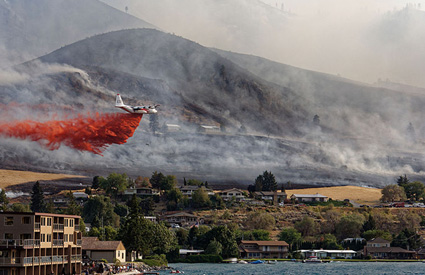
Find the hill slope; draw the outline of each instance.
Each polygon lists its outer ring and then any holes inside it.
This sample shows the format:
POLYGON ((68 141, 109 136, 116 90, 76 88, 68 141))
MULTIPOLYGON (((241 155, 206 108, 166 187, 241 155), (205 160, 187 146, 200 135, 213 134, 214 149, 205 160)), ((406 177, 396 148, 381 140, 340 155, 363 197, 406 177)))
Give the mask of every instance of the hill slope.
POLYGON ((0 23, 2 27, 0 30, 0 56, 3 62, 3 67, 6 60, 13 61, 24 61, 47 53, 65 45, 88 37, 97 34, 115 30, 125 29, 139 27, 155 28, 154 26, 142 20, 115 9, 97 0, 40 0, 36 1, 24 0, 14 0, 10 1, 0 1, 0 23))
MULTIPOLYGON (((148 131, 149 116, 144 116, 139 128, 126 145, 111 145, 102 157, 79 152, 63 146, 55 151, 47 151, 35 143, 10 139, 1 140, 0 157, 3 167, 23 166, 32 169, 79 171, 90 175, 121 171, 134 176, 148 176, 156 170, 182 177, 225 183, 233 182, 250 183, 265 170, 272 170, 279 182, 312 183, 323 185, 357 184, 380 186, 391 183, 397 174, 408 173, 419 179, 424 169, 421 143, 405 135, 404 127, 400 127, 421 114, 421 108, 402 108, 407 102, 419 105, 423 102, 421 97, 403 97, 389 89, 379 89, 333 76, 307 71, 257 58, 213 51, 191 41, 172 35, 149 29, 135 29, 118 31, 100 35, 77 42, 34 61, 19 66, 16 72, 21 80, 0 86, 3 95, 1 102, 13 107, 13 102, 26 103, 4 114, 2 119, 12 119, 34 117, 46 111, 52 116, 60 114, 95 112, 120 112, 113 107, 115 93, 120 91, 126 103, 133 105, 140 103, 160 103, 160 125, 172 122, 182 126, 183 131, 176 133, 163 133, 157 137, 148 131), (198 133, 199 124, 222 126, 223 132, 210 134, 198 133), (314 114, 320 114, 320 122, 312 123, 314 114), (239 131, 242 125, 247 129, 247 133, 239 131), (42 109, 32 104, 44 104, 42 109), (392 119, 398 114, 403 115, 396 120, 392 119)), ((417 140, 421 140, 421 129, 417 129, 417 140)))

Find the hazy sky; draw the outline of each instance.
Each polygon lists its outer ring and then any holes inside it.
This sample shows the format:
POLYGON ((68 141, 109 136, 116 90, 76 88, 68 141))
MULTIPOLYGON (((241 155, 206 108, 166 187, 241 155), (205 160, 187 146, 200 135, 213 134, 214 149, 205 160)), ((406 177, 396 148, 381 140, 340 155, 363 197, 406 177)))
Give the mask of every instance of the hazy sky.
POLYGON ((387 79, 397 82, 425 87, 425 80, 421 74, 425 67, 425 52, 422 45, 425 38, 425 4, 424 0, 412 2, 393 0, 262 0, 267 5, 261 5, 261 0, 205 1, 187 0, 175 1, 165 0, 149 1, 127 0, 102 0, 123 11, 127 5, 129 13, 145 20, 168 32, 174 33, 209 47, 214 47, 231 51, 256 55, 294 66, 319 71, 373 84, 379 79, 387 79), (407 13, 404 9, 407 5, 411 7, 407 13))

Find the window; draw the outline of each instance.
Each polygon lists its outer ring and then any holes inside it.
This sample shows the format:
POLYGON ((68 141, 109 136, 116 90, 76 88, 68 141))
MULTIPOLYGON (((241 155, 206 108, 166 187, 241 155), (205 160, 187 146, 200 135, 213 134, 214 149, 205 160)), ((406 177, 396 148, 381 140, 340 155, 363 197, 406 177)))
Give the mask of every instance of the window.
POLYGON ((65 224, 65 227, 68 227, 68 219, 66 219, 64 220, 65 224))
POLYGON ((45 242, 46 240, 46 234, 41 234, 41 242, 45 242))
POLYGON ((46 225, 46 219, 44 216, 41 220, 41 225, 44 226, 46 225))
POLYGON ((7 226, 13 225, 13 217, 5 217, 5 225, 9 225, 7 226))
POLYGON ((71 219, 70 222, 70 227, 74 227, 74 219, 71 219))
POLYGON ((47 242, 51 242, 52 240, 52 235, 51 234, 47 234, 47 242))
POLYGON ((66 233, 64 236, 64 242, 68 242, 68 236, 66 233))
POLYGON ((47 226, 51 226, 52 224, 52 218, 47 218, 47 226))
POLYGON ((120 257, 120 251, 117 251, 117 256, 120 257))
POLYGON ((32 238, 31 234, 21 234, 20 237, 21 241, 22 240, 32 239, 32 238))
POLYGON ((13 233, 5 233, 4 235, 4 239, 13 239, 13 233))
POLYGON ((22 224, 30 224, 31 220, 31 218, 29 217, 22 217, 22 224))
POLYGON ((69 234, 69 240, 70 242, 74 242, 74 235, 73 234, 69 234))

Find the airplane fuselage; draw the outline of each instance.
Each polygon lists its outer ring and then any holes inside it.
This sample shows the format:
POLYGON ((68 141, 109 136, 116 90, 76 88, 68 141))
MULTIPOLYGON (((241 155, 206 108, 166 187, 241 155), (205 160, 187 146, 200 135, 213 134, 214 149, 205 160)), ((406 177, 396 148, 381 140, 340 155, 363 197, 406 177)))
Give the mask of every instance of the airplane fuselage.
POLYGON ((122 100, 120 95, 118 94, 117 94, 115 107, 120 108, 130 113, 137 114, 156 114, 157 112, 156 107, 160 105, 148 106, 133 106, 125 105, 122 100))

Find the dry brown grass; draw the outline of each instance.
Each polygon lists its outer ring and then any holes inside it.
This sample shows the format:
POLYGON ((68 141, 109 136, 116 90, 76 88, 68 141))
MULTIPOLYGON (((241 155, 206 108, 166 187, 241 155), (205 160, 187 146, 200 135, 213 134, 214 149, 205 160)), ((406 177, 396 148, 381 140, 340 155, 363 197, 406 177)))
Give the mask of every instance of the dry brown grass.
POLYGON ((349 199, 357 203, 362 204, 378 204, 381 197, 381 189, 355 186, 336 186, 332 187, 313 188, 303 189, 299 189, 285 190, 288 195, 288 199, 292 194, 314 194, 318 193, 326 196, 335 200, 340 200, 349 199))
POLYGON ((75 178, 79 177, 83 178, 83 176, 60 174, 40 173, 24 171, 6 170, 0 169, 0 188, 5 188, 9 186, 16 185, 29 182, 34 182, 38 180, 56 180, 70 178, 75 178))

